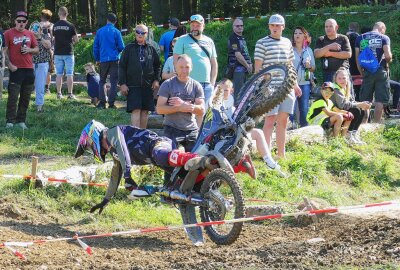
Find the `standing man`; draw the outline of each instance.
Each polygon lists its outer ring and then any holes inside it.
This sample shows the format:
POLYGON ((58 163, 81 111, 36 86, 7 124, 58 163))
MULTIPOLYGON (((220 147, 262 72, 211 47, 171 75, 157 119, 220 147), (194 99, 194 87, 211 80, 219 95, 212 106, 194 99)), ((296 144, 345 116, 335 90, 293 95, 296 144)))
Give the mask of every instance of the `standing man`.
POLYGON ((175 138, 179 137, 184 138, 184 141, 180 142, 185 148, 186 153, 192 150, 198 135, 199 127, 201 123, 204 112, 204 93, 201 84, 188 76, 192 70, 192 63, 191 58, 187 55, 184 54, 177 57, 175 66, 177 75, 163 82, 158 93, 159 96, 157 102, 157 113, 165 115, 164 122, 164 135, 177 143, 175 138))
POLYGON ((61 91, 64 71, 64 67, 65 68, 67 79, 68 99, 77 99, 73 94, 73 84, 74 66, 75 62, 74 60, 73 45, 78 42, 79 39, 74 25, 67 21, 68 11, 66 7, 63 6, 59 8, 58 13, 60 20, 54 24, 53 28, 54 44, 54 60, 56 71, 56 78, 57 98, 59 99, 63 98, 61 91))
POLYGON ((100 67, 99 102, 96 108, 105 109, 106 107, 106 98, 104 89, 104 85, 106 82, 107 76, 110 75, 110 81, 111 87, 107 94, 108 98, 108 108, 117 108, 114 104, 117 93, 118 65, 120 54, 125 48, 121 33, 115 26, 117 19, 116 15, 113 12, 107 15, 107 24, 98 30, 95 37, 93 48, 94 57, 96 62, 100 62, 100 67))
POLYGON ((161 35, 160 41, 159 43, 161 52, 164 52, 164 62, 166 61, 169 55, 170 47, 170 45, 174 37, 176 30, 180 25, 180 23, 178 19, 176 18, 170 18, 169 21, 169 28, 170 30, 161 35))
MULTIPOLYGON (((292 44, 290 40, 282 36, 282 33, 285 28, 285 20, 280 14, 274 14, 269 19, 269 25, 270 35, 257 41, 255 48, 254 61, 255 59, 255 73, 258 73, 261 69, 269 66, 275 64, 293 65, 294 55, 292 44)), ((263 129, 264 133, 269 149, 271 149, 271 144, 272 134, 275 122, 276 122, 276 132, 277 154, 280 158, 285 158, 285 149, 286 131, 289 115, 293 113, 295 101, 295 96, 301 96, 301 90, 296 81, 295 87, 282 103, 278 105, 270 112, 266 116, 263 129)))
POLYGON ((202 34, 205 28, 204 19, 201 15, 192 15, 190 18, 190 33, 182 36, 178 39, 175 45, 173 54, 174 58, 174 62, 175 64, 179 56, 179 55, 186 54, 192 59, 192 66, 193 68, 190 74, 190 77, 199 82, 203 87, 205 99, 205 106, 207 107, 213 92, 218 72, 217 55, 214 43, 212 39, 202 34))
POLYGON ((360 92, 360 101, 367 101, 372 102, 374 96, 375 104, 374 121, 380 124, 384 106, 388 104, 390 95, 389 74, 389 64, 392 60, 392 55, 390 47, 390 38, 384 34, 386 31, 386 25, 382 22, 376 22, 372 31, 363 34, 356 39, 355 47, 356 49, 356 58, 358 70, 363 77, 363 80, 360 92), (364 48, 368 47, 372 50, 380 65, 379 69, 374 73, 369 72, 361 67, 357 57, 364 48))
POLYGON ((4 33, 5 39, 4 54, 7 59, 10 76, 8 88, 8 96, 6 114, 6 128, 12 128, 15 124, 23 129, 27 129, 26 123, 26 114, 29 104, 31 94, 34 89, 34 72, 33 67, 32 54, 37 54, 39 51, 38 44, 32 32, 25 29, 28 21, 27 13, 23 11, 19 11, 16 15, 15 20, 15 27, 8 30, 4 33))
POLYGON ((241 19, 235 19, 233 23, 233 32, 228 41, 228 67, 233 70, 233 78, 234 98, 235 106, 238 104, 239 94, 240 89, 246 80, 247 74, 251 74, 253 70, 253 66, 251 60, 246 43, 245 39, 243 36, 244 24, 241 19))
POLYGON ((344 35, 337 33, 339 27, 337 23, 334 19, 327 19, 325 22, 325 31, 326 35, 319 37, 316 43, 316 47, 314 51, 315 58, 320 58, 322 63, 323 79, 325 81, 332 81, 334 73, 341 67, 349 69, 349 59, 352 55, 350 43, 348 38, 344 35))
POLYGON ((3 49, 5 44, 5 41, 4 36, 1 30, 0 31, 0 100, 2 99, 3 89, 3 83, 5 64, 5 58, 3 49))
POLYGON ((154 47, 146 42, 146 38, 148 31, 147 26, 140 24, 135 27, 135 41, 127 45, 123 51, 119 65, 118 77, 120 86, 120 90, 123 95, 127 96, 127 112, 131 114, 131 125, 141 128, 147 128, 148 112, 155 109, 153 97, 153 91, 157 91, 159 87, 160 74, 161 70, 161 65, 158 53, 154 47))

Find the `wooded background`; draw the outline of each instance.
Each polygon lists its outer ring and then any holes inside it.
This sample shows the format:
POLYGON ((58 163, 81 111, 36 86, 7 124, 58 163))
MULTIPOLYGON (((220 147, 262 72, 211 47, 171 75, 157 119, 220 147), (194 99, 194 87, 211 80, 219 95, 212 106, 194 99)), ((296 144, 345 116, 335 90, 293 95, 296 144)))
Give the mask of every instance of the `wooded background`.
POLYGON ((169 17, 176 17, 181 20, 187 20, 193 14, 199 13, 205 16, 218 17, 250 16, 265 15, 272 12, 287 12, 305 8, 316 9, 328 7, 333 7, 355 5, 377 5, 394 4, 396 0, 324 0, 280 0, 276 1, 268 0, 82 0, 78 1, 70 0, 0 0, 0 21, 2 29, 6 29, 13 25, 13 17, 16 11, 21 10, 26 10, 30 15, 30 21, 39 20, 40 12, 43 8, 50 9, 54 13, 52 21, 58 21, 57 10, 59 6, 66 6, 69 10, 70 15, 69 20, 75 24, 79 32, 86 32, 93 31, 106 23, 106 14, 113 11, 118 17, 118 28, 129 28, 140 22, 159 24, 167 23, 169 17))

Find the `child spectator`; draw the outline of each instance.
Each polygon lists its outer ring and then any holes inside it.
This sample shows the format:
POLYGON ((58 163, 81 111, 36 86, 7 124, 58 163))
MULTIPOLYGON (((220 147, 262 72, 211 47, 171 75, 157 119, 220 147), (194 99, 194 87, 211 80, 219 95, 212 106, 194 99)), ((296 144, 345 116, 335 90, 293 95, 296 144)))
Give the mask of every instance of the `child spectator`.
POLYGON ((334 85, 334 92, 330 99, 331 99, 335 107, 339 109, 348 111, 352 113, 354 117, 349 127, 348 134, 348 141, 353 144, 366 144, 359 137, 358 129, 362 122, 366 114, 366 110, 370 109, 371 105, 368 101, 360 102, 356 102, 354 93, 351 84, 347 69, 340 68, 334 75, 333 79, 335 84, 334 85))
MULTIPOLYGON (((165 80, 171 78, 176 75, 174 66, 173 61, 173 57, 171 56, 169 56, 165 62, 162 72, 162 79, 165 80)), ((171 49, 173 49, 178 38, 174 38, 171 42, 171 49)))
POLYGON ((91 103, 95 106, 97 105, 99 98, 99 87, 100 77, 98 73, 96 72, 95 67, 93 63, 89 62, 84 67, 86 73, 86 77, 88 93, 91 99, 91 103))
MULTIPOLYGON (((223 79, 217 84, 215 93, 214 97, 211 102, 210 106, 218 110, 222 107, 229 117, 232 116, 235 109, 234 104, 234 97, 232 96, 233 90, 233 84, 231 80, 227 79, 223 79), (221 100, 221 96, 223 96, 222 103, 221 100)), ((272 158, 270 149, 269 149, 265 139, 263 131, 261 129, 253 128, 250 132, 250 136, 256 143, 257 152, 258 151, 262 157, 267 167, 268 168, 276 171, 282 177, 288 177, 281 169, 280 165, 272 158)))
POLYGON ((339 136, 340 132, 344 137, 347 133, 347 131, 351 121, 354 117, 352 113, 336 108, 330 98, 333 95, 335 86, 332 82, 325 82, 322 86, 320 91, 322 96, 321 98, 312 103, 307 115, 307 121, 312 125, 319 125, 329 134, 332 127, 333 127, 332 136, 335 137, 339 136))

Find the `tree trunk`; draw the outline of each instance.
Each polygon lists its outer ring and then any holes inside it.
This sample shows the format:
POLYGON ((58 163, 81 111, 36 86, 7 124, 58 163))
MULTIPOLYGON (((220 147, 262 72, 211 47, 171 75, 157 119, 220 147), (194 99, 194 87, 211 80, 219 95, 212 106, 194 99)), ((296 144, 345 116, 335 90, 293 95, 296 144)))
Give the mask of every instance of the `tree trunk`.
POLYGON ((171 17, 182 18, 183 16, 183 11, 182 0, 170 0, 170 15, 171 17))
POLYGON ((133 7, 135 23, 138 24, 136 23, 142 22, 142 0, 134 0, 134 4, 133 7))
POLYGON ((192 12, 193 8, 192 3, 194 2, 191 0, 183 0, 183 14, 181 18, 178 18, 184 21, 189 19, 192 14, 194 14, 194 12, 192 12))
POLYGON ((96 26, 97 24, 97 28, 99 28, 105 25, 108 11, 107 4, 107 0, 96 0, 96 13, 97 21, 96 26))
POLYGON ((92 22, 90 14, 90 4, 88 0, 80 0, 82 1, 78 1, 78 15, 83 18, 84 18, 87 24, 86 24, 92 31, 92 22))
POLYGON ((122 0, 122 26, 120 27, 125 28, 129 28, 129 26, 127 24, 127 18, 126 14, 127 16, 126 10, 127 12, 127 0, 122 0))
POLYGON ((264 15, 270 12, 270 0, 261 0, 261 15, 264 15))
POLYGON ((127 22, 128 26, 133 26, 134 28, 133 21, 133 0, 127 0, 127 12, 128 18, 127 22))
POLYGON ((21 11, 27 11, 27 0, 12 0, 14 1, 10 1, 10 8, 11 16, 13 19, 16 13, 16 12, 21 11))
POLYGON ((166 22, 167 22, 169 15, 169 8, 168 1, 160 0, 150 0, 151 7, 151 11, 154 23, 157 25, 158 24, 162 24, 166 22))
POLYGON ((89 9, 90 19, 92 23, 92 28, 95 25, 96 21, 96 13, 95 4, 95 0, 89 0, 89 9))
POLYGON ((110 0, 111 4, 111 11, 115 14, 117 15, 117 0, 110 0))
MULTIPOLYGON (((192 4, 191 15, 193 14, 197 14, 198 12, 198 0, 192 0, 192 4)), ((188 18, 189 20, 190 15, 188 18)))

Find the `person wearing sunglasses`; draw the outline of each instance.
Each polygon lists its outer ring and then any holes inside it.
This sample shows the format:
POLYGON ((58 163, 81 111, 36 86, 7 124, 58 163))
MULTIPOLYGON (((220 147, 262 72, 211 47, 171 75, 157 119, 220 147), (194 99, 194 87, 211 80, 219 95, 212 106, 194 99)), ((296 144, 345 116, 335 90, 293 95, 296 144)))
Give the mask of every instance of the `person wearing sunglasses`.
POLYGON ((122 53, 119 65, 118 77, 121 94, 127 97, 127 112, 131 114, 131 125, 141 128, 147 128, 148 114, 149 111, 154 111, 155 107, 153 97, 153 91, 158 91, 161 69, 161 64, 159 56, 154 46, 146 42, 146 38, 148 33, 148 27, 143 24, 138 24, 135 29, 135 40, 126 46, 122 53))
POLYGON ((6 114, 6 128, 12 128, 15 124, 23 129, 27 129, 26 123, 26 116, 31 94, 34 89, 35 74, 34 76, 32 55, 39 53, 38 43, 33 33, 25 28, 29 19, 27 13, 23 11, 18 11, 15 17, 15 27, 10 29, 4 33, 5 39, 4 53, 7 61, 10 74, 8 89, 8 96, 6 114))
POLYGON ((246 41, 243 35, 244 26, 244 22, 240 19, 235 19, 232 24, 233 28, 233 32, 230 37, 228 41, 228 65, 226 70, 225 77, 233 81, 234 94, 234 98, 235 106, 237 106, 239 99, 238 93, 244 83, 245 83, 247 75, 251 75, 253 71, 253 67, 252 62, 247 46, 246 41))
POLYGON ((322 86, 320 91, 322 97, 313 102, 308 112, 307 116, 307 120, 310 125, 320 125, 328 134, 332 134, 333 137, 336 137, 340 135, 340 132, 344 137, 346 134, 351 122, 354 118, 351 112, 346 111, 338 109, 330 99, 334 92, 335 86, 332 82, 324 82, 322 86))
POLYGON ((197 14, 190 17, 190 33, 179 37, 175 45, 173 53, 174 59, 174 64, 176 64, 178 57, 183 54, 188 55, 192 60, 193 68, 190 74, 190 77, 199 82, 202 86, 204 90, 205 104, 207 105, 213 93, 218 71, 217 56, 214 41, 210 38, 203 34, 205 27, 204 19, 201 15, 197 14))

